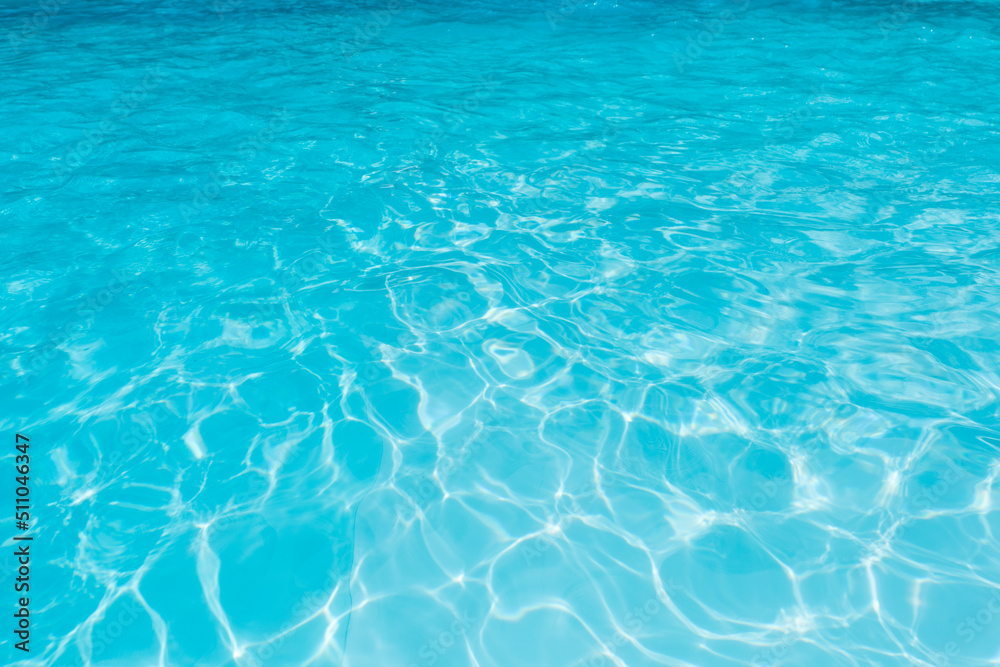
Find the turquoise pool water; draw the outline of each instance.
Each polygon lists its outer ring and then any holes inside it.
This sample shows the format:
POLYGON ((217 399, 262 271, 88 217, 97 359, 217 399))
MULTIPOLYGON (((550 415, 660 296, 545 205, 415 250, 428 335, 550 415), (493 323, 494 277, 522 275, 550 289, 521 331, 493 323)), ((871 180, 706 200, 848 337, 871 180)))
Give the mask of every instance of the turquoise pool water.
MULTIPOLYGON (((4 664, 132 666, 532 667, 990 665, 1000 661, 1000 512, 1000 336, 1000 6, 994 2, 691 2, 163 1, 135 2, 6 3, 0 11, 3 338, 0 391, 5 497, 12 498, 15 432, 31 437, 32 652, 17 651, 10 620, 0 635, 4 664)), ((4 609, 14 610, 13 518, 0 535, 4 609)))

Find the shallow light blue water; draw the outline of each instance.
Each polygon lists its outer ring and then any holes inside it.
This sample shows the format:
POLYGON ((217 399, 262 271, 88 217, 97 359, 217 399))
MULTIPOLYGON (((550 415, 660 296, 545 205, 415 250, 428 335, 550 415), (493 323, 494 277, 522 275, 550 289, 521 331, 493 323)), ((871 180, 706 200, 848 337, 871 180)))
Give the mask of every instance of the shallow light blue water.
MULTIPOLYGON (((2 285, 1 432, 32 438, 32 653, 17 652, 8 622, 0 624, 1 661, 20 665, 453 667, 988 665, 1000 662, 1000 489, 1000 170, 1000 5, 994 2, 426 2, 260 2, 253 0, 8 3, 0 10, 2 285)), ((13 609, 13 519, 3 519, 3 609, 13 609)), ((13 443, 3 449, 4 480, 14 465, 13 443)))

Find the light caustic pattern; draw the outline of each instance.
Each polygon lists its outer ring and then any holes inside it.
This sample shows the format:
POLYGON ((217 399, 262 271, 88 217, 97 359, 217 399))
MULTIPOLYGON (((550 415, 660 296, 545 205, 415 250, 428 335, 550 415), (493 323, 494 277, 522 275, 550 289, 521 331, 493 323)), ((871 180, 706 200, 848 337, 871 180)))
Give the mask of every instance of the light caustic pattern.
POLYGON ((996 665, 1000 648, 998 520, 1000 245, 997 3, 987 2, 416 2, 68 2, 0 9, 4 125, 2 431, 28 433, 35 449, 36 548, 33 653, 17 665, 456 667, 460 666, 996 665))

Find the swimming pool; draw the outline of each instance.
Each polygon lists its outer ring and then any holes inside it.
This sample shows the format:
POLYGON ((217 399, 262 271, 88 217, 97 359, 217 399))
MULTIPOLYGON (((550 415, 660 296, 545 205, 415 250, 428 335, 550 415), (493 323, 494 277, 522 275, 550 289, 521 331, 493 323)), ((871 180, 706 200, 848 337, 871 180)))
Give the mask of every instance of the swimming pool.
POLYGON ((1000 202, 999 197, 1000 7, 994 2, 518 0, 512 2, 175 0, 98 3, 59 0, 0 8, 3 145, 3 425, 5 478, 14 478, 16 433, 31 439, 30 528, 6 524, 1 560, 5 609, 15 609, 15 535, 32 536, 31 653, 18 650, 13 629, 0 634, 5 662, 17 665, 455 667, 986 665, 1000 661, 1000 516, 995 507, 1000 441, 1000 202))

